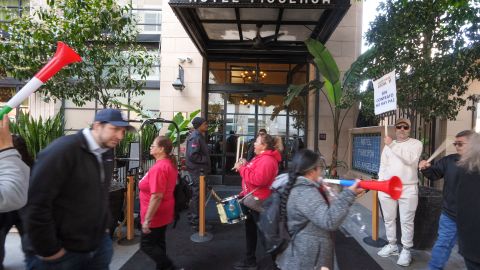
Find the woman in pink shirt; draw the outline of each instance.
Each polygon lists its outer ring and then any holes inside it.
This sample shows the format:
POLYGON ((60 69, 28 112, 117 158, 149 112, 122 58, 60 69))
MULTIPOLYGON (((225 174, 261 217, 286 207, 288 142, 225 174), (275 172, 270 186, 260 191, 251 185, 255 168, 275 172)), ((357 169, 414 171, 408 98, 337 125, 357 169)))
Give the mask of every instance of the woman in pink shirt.
POLYGON ((150 147, 150 153, 156 160, 156 162, 139 182, 140 212, 142 226, 141 243, 141 250, 153 259, 157 263, 156 269, 176 269, 172 262, 168 257, 166 253, 166 247, 165 236, 167 225, 173 221, 174 217, 174 193, 178 172, 175 166, 175 159, 171 154, 173 147, 172 143, 166 136, 158 136, 150 147))

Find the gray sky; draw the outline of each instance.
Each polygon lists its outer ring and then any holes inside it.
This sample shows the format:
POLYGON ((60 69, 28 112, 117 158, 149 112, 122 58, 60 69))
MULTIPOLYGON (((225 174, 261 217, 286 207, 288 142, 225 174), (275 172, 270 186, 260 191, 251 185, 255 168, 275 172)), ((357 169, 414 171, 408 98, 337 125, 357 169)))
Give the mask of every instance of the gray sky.
MULTIPOLYGON (((383 0, 364 0, 363 5, 363 24, 362 29, 364 34, 368 29, 369 23, 374 20, 376 13, 376 9, 378 5, 383 0)), ((364 52, 367 48, 364 44, 365 42, 366 41, 362 41, 362 52, 364 52)), ((363 34, 362 37, 364 36, 363 34)))

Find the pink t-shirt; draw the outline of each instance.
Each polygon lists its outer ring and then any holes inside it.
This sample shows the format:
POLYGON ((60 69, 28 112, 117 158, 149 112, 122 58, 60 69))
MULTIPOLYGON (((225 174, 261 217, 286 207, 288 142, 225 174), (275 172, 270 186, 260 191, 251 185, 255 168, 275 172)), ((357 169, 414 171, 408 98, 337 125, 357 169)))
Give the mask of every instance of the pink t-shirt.
POLYGON ((156 228, 164 226, 172 222, 174 218, 174 208, 175 202, 173 193, 175 188, 178 172, 170 159, 161 159, 156 162, 142 179, 139 183, 139 191, 141 224, 143 224, 148 207, 150 202, 151 194, 156 193, 163 193, 163 198, 160 203, 158 209, 152 218, 150 224, 150 228, 156 228))

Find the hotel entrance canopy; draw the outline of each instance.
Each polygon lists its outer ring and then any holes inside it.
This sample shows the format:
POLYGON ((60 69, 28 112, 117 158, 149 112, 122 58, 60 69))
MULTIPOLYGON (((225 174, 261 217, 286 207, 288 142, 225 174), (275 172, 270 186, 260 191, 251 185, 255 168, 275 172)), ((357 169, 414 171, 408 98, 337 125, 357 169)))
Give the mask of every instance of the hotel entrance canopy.
POLYGON ((309 55, 304 42, 307 38, 314 38, 325 44, 348 10, 350 4, 350 0, 170 0, 169 4, 181 22, 190 37, 202 55, 210 59, 244 59, 285 60, 304 59, 309 55))

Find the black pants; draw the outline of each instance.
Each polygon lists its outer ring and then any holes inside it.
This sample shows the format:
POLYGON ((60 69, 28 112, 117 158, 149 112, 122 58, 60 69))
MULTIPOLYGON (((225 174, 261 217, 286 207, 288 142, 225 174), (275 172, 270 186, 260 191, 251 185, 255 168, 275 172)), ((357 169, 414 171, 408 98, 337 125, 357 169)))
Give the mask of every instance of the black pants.
POLYGON ((480 270, 480 263, 470 260, 464 257, 465 263, 468 270, 480 270))
POLYGON ((124 195, 125 189, 119 189, 121 190, 117 190, 109 192, 109 204, 111 216, 110 232, 110 236, 113 240, 115 230, 118 226, 118 222, 122 220, 123 219, 123 215, 124 195))
POLYGON ((173 267, 173 263, 169 258, 166 253, 166 243, 165 238, 166 230, 167 226, 156 228, 150 228, 151 232, 148 234, 144 234, 142 231, 141 237, 141 241, 140 246, 141 250, 145 253, 152 259, 155 261, 157 270, 164 269, 169 269, 173 267))
POLYGON ((256 250, 259 231, 258 233, 257 223, 259 215, 259 213, 247 207, 243 207, 243 211, 244 211, 247 218, 245 221, 246 237, 246 258, 247 260, 252 262, 256 261, 256 250))
POLYGON ((0 213, 0 269, 3 269, 3 262, 5 255, 5 251, 4 244, 5 246, 6 237, 10 229, 15 225, 21 237, 23 234, 22 225, 20 217, 18 211, 10 211, 12 212, 0 213))

